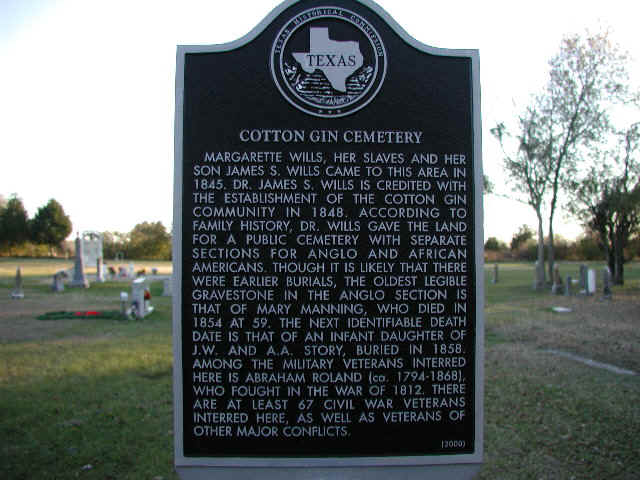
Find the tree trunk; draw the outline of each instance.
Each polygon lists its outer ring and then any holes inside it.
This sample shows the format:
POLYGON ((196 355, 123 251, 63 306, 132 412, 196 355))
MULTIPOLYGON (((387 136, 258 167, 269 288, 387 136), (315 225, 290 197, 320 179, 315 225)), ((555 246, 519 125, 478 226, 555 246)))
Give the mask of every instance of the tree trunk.
POLYGON ((612 281, 614 285, 624 285, 624 250, 623 246, 624 244, 621 238, 620 239, 621 235, 616 234, 615 238, 615 242, 613 246, 613 269, 611 270, 612 274, 612 281))
POLYGON ((542 216, 541 216, 540 212, 536 212, 538 219, 538 232, 537 255, 537 262, 536 275, 535 288, 536 290, 544 288, 545 284, 545 272, 544 249, 544 236, 542 216))
POLYGON ((550 218, 549 232, 548 239, 548 258, 549 278, 553 280, 553 272, 555 259, 554 248, 554 235, 552 221, 550 218))

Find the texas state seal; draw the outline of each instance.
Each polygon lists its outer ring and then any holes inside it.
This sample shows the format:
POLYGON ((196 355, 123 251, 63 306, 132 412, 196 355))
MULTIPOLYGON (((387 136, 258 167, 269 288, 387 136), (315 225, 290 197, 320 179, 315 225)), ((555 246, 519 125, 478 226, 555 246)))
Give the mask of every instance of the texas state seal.
POLYGON ((386 73, 387 64, 385 47, 376 29, 363 17, 349 10, 335 7, 318 7, 301 12, 284 25, 276 37, 272 48, 270 62, 274 82, 284 98, 300 111, 319 117, 341 117, 354 113, 369 104, 381 89, 386 73))

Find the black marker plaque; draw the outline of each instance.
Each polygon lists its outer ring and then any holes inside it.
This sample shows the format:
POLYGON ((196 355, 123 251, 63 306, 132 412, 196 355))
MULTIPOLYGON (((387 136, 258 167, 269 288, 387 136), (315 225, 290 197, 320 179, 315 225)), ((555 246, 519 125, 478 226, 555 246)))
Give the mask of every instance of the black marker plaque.
POLYGON ((176 457, 178 465, 315 467, 479 463, 481 455, 482 244, 477 52, 431 49, 408 38, 379 8, 366 1, 303 1, 283 3, 248 39, 215 47, 180 47, 178 54, 174 276, 178 287, 174 307, 176 338, 176 457))

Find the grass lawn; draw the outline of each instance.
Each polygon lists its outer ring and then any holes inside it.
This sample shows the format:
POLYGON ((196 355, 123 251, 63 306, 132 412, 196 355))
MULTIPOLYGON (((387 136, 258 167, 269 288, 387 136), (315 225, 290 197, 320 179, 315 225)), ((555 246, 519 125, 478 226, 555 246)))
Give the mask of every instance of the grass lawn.
MULTIPOLYGON (((128 290, 128 283, 117 281, 95 284, 88 290, 67 289, 59 294, 50 292, 51 276, 57 270, 71 267, 72 261, 0 259, 0 479, 175 479, 173 460, 171 298, 161 297, 162 282, 151 283, 155 312, 144 321, 78 320, 37 321, 34 317, 49 310, 118 310, 119 292, 128 290), (17 266, 22 266, 26 297, 23 301, 9 299, 17 266)), ((490 284, 492 265, 487 265, 485 427, 485 464, 480 479, 640 479, 640 376, 620 375, 547 352, 558 350, 640 372, 640 265, 628 265, 625 287, 614 289, 614 299, 557 296, 532 291, 533 267, 527 264, 500 264, 500 283, 490 284), (570 307, 571 313, 552 313, 552 306, 570 307)), ((134 262, 136 270, 157 267, 163 275, 171 270, 167 262, 134 262)), ((577 277, 577 264, 563 264, 560 272, 577 277)))

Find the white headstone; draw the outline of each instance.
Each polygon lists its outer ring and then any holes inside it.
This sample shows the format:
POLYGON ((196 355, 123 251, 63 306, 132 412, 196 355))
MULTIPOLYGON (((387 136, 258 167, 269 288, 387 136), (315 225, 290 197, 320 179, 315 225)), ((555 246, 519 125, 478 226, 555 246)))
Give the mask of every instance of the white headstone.
POLYGON ((95 265, 98 259, 103 257, 103 238, 101 233, 96 231, 84 231, 81 239, 83 246, 83 259, 85 265, 95 265))
POLYGON ((145 298, 145 293, 149 294, 149 287, 145 277, 139 277, 132 282, 132 293, 131 297, 132 305, 135 309, 134 313, 136 317, 141 319, 153 312, 153 309, 150 302, 150 298, 145 298))
POLYGON ((594 295, 596 291, 596 273, 594 269, 589 269, 587 275, 587 295, 594 295))
POLYGON ((105 270, 103 261, 102 257, 99 257, 96 262, 96 281, 102 284, 105 280, 105 274, 104 270, 105 270))

